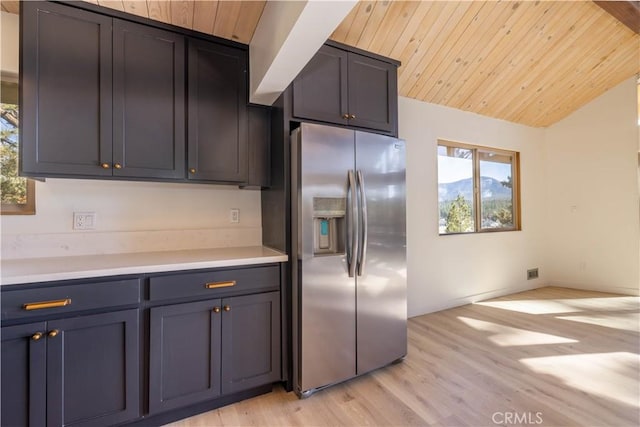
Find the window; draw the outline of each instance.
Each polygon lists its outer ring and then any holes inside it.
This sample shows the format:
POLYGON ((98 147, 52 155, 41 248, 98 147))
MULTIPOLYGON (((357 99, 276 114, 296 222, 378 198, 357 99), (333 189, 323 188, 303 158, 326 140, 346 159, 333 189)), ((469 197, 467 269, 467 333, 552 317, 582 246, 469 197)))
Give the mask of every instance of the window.
POLYGON ((0 163, 0 182, 1 210, 2 214, 35 214, 35 181, 18 177, 18 140, 19 120, 18 97, 18 84, 16 78, 10 78, 3 75, 1 80, 0 95, 0 138, 1 142, 0 163))
POLYGON ((439 212, 439 234, 451 234, 496 231, 520 230, 519 193, 519 153, 440 140, 438 144, 438 190, 439 212))

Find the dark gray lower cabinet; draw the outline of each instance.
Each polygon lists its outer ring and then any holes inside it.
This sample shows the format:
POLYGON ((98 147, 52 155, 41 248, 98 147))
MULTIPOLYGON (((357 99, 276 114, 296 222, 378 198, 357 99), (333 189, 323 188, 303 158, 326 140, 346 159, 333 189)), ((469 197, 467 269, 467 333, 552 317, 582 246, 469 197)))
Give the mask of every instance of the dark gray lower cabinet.
POLYGON ((137 309, 130 310, 52 321, 48 322, 47 355, 47 425, 52 426, 80 425, 87 426, 109 426, 139 417, 139 318, 137 309), (51 336, 54 331, 59 331, 55 337, 51 336))
POLYGON ((280 292, 271 292, 245 296, 228 298, 223 300, 222 344, 222 394, 237 392, 277 381, 281 378, 280 363, 280 292))
POLYGON ((134 309, 108 313, 63 319, 2 328, 2 426, 109 426, 139 417, 139 311, 134 309))
POLYGON ((227 394, 271 383, 280 380, 280 292, 265 293, 157 307, 150 309, 150 365, 149 388, 149 412, 153 414, 214 398, 222 394, 227 394))
POLYGON ((149 409, 151 413, 177 408, 193 403, 217 397, 220 393, 220 355, 221 317, 220 299, 158 307, 150 309, 149 409))
POLYGON ((1 328, 2 339, 1 344, 1 408, 0 421, 3 426, 42 426, 46 424, 46 414, 44 409, 46 405, 46 341, 45 337, 46 325, 45 321, 23 325, 1 328))

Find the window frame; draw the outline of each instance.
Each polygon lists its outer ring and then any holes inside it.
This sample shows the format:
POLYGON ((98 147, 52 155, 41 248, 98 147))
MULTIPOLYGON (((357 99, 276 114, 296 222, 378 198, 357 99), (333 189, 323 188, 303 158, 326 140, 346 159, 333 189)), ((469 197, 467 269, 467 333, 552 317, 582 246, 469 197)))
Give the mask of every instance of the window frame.
MULTIPOLYGON (((4 202, 0 203, 0 215, 35 215, 36 209, 35 180, 27 178, 26 181, 26 204, 10 203, 6 203, 4 202)), ((2 71, 0 74, 0 80, 4 83, 15 84, 19 85, 19 81, 18 76, 14 75, 14 74, 2 71)), ((19 99, 17 99, 18 104, 17 104, 20 109, 19 99)), ((19 127, 18 126, 19 137, 21 136, 19 127)), ((20 152, 18 152, 18 160, 19 158, 20 152)), ((19 171, 19 164, 17 168, 19 171)))
POLYGON ((32 179, 26 179, 26 198, 27 200, 25 204, 9 203, 1 203, 0 212, 1 215, 35 215, 36 211, 35 194, 35 181, 32 179))
MULTIPOLYGON (((515 151, 453 141, 441 138, 437 139, 436 153, 436 161, 438 159, 437 147, 458 148, 472 151, 472 162, 473 202, 472 200, 473 212, 474 230, 467 232, 460 232, 442 233, 438 230, 438 236, 458 235, 501 232, 518 231, 522 230, 521 212, 520 175, 520 153, 515 151), (480 196, 480 157, 477 152, 492 153, 498 155, 511 156, 512 180, 512 207, 513 227, 487 228, 482 228, 482 201, 480 196)), ((440 201, 438 198, 438 222, 440 218, 440 201)), ((436 171, 438 171, 438 161, 436 162, 436 171)), ((437 186, 441 184, 437 177, 437 186)))

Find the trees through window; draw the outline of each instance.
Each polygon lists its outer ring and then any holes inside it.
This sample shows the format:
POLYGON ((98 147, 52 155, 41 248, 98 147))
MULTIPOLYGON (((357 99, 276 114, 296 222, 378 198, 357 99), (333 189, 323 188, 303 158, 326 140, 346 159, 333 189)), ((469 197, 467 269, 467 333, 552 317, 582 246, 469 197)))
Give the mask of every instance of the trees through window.
POLYGON ((1 208, 2 214, 35 214, 35 183, 31 180, 18 176, 18 157, 19 121, 18 88, 17 79, 13 79, 3 76, 1 81, 0 96, 0 139, 1 143, 0 150, 0 186, 1 208))
POLYGON ((438 145, 438 180, 439 234, 450 234, 495 231, 520 230, 519 193, 519 153, 516 152, 439 140, 438 145))

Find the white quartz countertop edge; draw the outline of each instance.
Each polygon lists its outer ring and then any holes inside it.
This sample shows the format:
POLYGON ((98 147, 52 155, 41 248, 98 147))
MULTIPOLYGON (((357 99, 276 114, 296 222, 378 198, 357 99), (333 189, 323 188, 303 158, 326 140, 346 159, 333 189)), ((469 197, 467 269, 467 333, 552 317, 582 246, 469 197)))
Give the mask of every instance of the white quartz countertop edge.
POLYGON ((78 279, 120 275, 154 273, 224 267, 240 266, 284 262, 288 260, 287 255, 265 247, 258 246, 254 247, 242 247, 172 251, 60 257, 2 260, 1 285, 8 285, 78 279))

